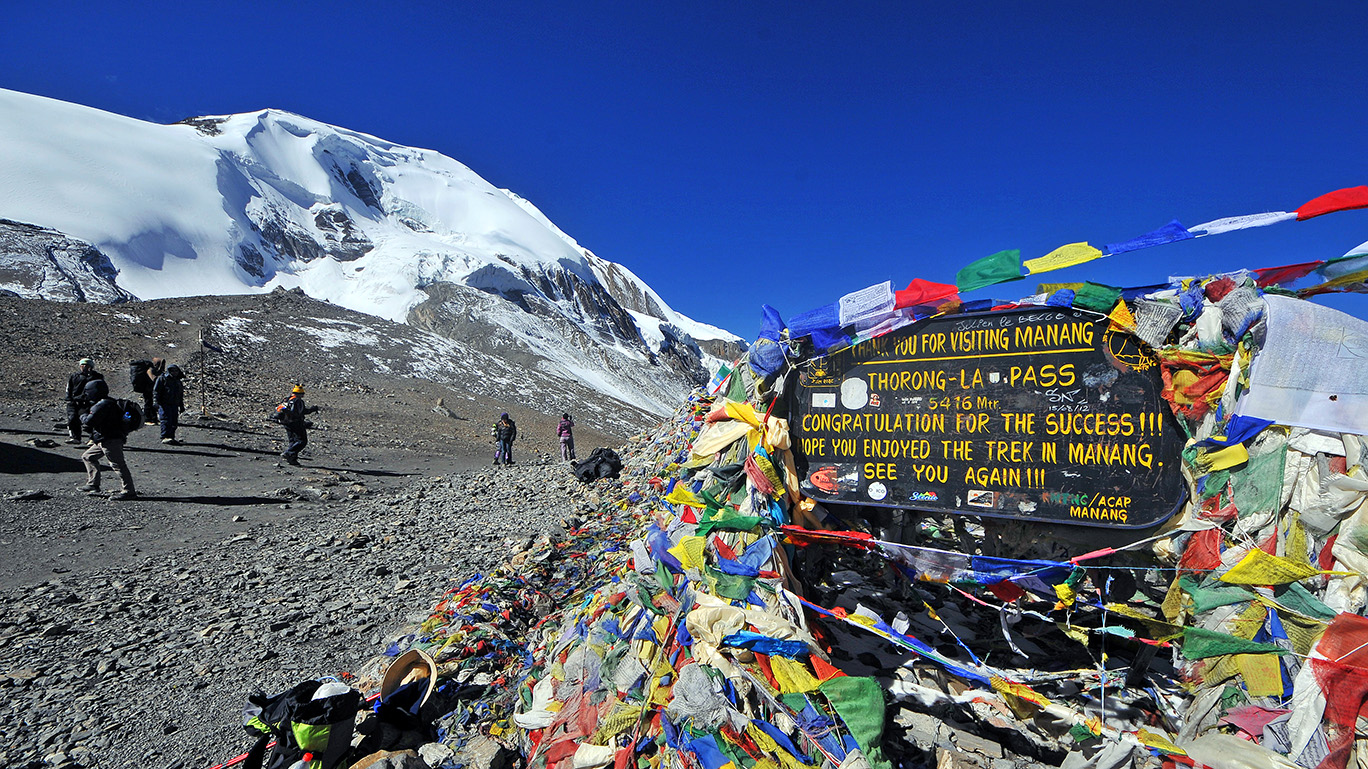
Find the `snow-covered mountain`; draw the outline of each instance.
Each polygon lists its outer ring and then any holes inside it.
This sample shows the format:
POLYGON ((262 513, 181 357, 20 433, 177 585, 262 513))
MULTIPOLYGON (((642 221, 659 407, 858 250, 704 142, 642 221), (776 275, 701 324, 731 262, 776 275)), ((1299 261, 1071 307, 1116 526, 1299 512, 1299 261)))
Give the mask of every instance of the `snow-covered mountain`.
POLYGON ((410 148, 275 109, 159 125, 55 100, 0 89, 0 289, 26 296, 106 302, 215 294, 243 294, 298 287, 309 295, 354 310, 426 328, 555 376, 576 380, 625 402, 660 413, 668 410, 721 359, 734 357, 744 343, 737 336, 678 314, 628 269, 585 250, 522 197, 491 185, 461 163, 431 150, 410 148))

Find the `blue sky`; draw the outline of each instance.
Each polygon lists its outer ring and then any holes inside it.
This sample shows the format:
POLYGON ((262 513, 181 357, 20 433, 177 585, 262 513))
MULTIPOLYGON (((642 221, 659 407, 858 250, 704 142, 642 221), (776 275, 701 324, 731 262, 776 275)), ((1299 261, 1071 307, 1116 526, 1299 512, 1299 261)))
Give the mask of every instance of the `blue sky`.
MULTIPOLYGON (((635 271, 679 311, 753 339, 764 302, 788 317, 886 279, 899 288, 915 277, 950 283, 960 266, 1008 247, 1031 259, 1069 242, 1118 243, 1178 219, 1189 226, 1219 217, 1293 208, 1323 192, 1368 183, 1368 56, 1363 55, 1368 4, 1148 3, 1133 9, 1093 3, 971 3, 959 8, 917 3, 628 2, 155 4, 31 3, 6 10, 0 85, 157 122, 273 107, 448 155, 530 200, 582 245, 635 271)), ((1368 209, 1153 248, 1049 274, 1044 280, 1141 285, 1185 275, 1332 258, 1368 239, 1368 209)), ((969 295, 1014 298, 1034 290, 1030 279, 969 295)), ((1368 317, 1368 301, 1334 296, 1323 302, 1368 317)))

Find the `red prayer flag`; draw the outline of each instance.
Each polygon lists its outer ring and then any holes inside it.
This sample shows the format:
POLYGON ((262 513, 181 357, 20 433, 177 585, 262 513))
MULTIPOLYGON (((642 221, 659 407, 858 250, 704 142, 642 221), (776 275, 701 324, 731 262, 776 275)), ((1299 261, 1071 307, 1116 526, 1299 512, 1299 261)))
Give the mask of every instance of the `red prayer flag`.
POLYGON ((1324 260, 1299 264, 1257 269, 1253 271, 1256 276, 1256 286, 1265 287, 1271 285, 1278 285, 1294 281, 1303 277, 1325 264, 1324 260))
POLYGON ((936 302, 957 295, 959 289, 954 285, 936 283, 917 278, 911 281, 906 289, 895 291, 895 309, 936 302))
POLYGON ((820 681, 824 682, 828 680, 846 675, 845 673, 827 662, 818 655, 814 654, 809 656, 809 660, 816 676, 820 681))
POLYGON ((1347 188, 1324 194, 1305 203, 1296 210, 1297 220, 1301 221, 1325 214, 1341 211, 1368 207, 1368 186, 1347 188))

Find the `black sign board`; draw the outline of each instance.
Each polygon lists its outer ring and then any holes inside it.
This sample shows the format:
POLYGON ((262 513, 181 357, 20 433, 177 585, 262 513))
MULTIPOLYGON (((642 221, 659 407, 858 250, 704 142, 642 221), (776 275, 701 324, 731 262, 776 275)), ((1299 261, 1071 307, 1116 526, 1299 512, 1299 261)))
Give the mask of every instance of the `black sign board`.
POLYGON ((931 319, 801 364, 792 403, 790 427, 805 495, 824 501, 1122 528, 1146 528, 1169 518, 1184 497, 1179 455, 1184 441, 1161 394, 1163 386, 1157 361, 1139 340, 1094 314, 1052 306, 931 319))

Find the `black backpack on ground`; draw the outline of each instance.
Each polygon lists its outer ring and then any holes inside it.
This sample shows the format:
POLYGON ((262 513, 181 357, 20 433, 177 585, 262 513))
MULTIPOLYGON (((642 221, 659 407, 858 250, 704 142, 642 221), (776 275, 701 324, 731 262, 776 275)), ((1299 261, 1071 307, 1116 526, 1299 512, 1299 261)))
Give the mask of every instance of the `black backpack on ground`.
POLYGON ((314 700, 315 694, 323 683, 312 679, 299 684, 285 692, 269 697, 263 694, 250 696, 244 712, 244 726, 248 733, 259 738, 242 763, 243 769, 284 769, 299 761, 306 754, 311 754, 311 767, 331 769, 350 765, 349 757, 356 716, 361 707, 362 697, 355 689, 314 700), (275 744, 268 757, 267 748, 272 739, 275 744))
POLYGON ((152 390, 153 380, 147 375, 153 365, 150 360, 134 360, 129 363, 129 374, 130 384, 133 390, 138 393, 146 393, 152 390))
POLYGON ((573 472, 579 481, 587 483, 602 478, 617 478, 624 465, 616 453, 610 448, 595 448, 588 458, 572 464, 573 472))

